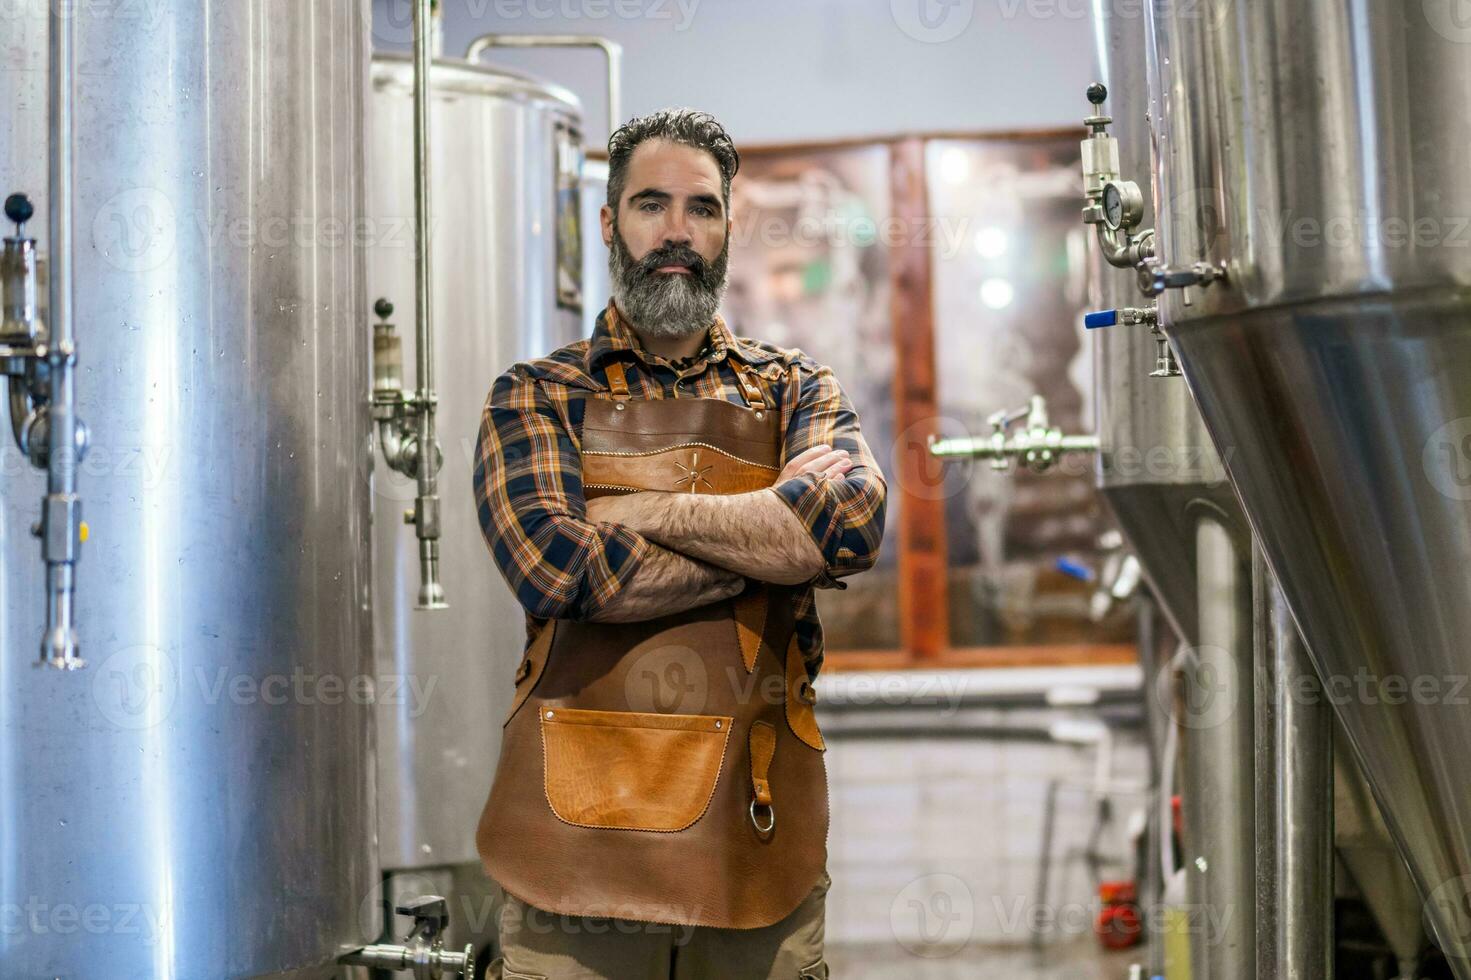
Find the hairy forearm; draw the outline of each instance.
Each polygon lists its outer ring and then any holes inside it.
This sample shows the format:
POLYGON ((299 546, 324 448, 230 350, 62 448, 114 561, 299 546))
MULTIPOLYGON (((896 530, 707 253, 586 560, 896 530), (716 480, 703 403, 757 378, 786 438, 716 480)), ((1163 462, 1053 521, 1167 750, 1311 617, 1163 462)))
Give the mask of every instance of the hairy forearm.
POLYGON ((644 621, 694 608, 734 596, 744 588, 744 580, 740 575, 656 545, 651 548, 641 563, 615 596, 587 617, 590 621, 607 623, 644 621))
POLYGON ((824 557, 804 525, 775 491, 763 490, 733 495, 706 495, 657 492, 643 492, 614 499, 602 519, 622 524, 669 549, 759 581, 776 584, 797 584, 809 581, 825 570, 824 557))

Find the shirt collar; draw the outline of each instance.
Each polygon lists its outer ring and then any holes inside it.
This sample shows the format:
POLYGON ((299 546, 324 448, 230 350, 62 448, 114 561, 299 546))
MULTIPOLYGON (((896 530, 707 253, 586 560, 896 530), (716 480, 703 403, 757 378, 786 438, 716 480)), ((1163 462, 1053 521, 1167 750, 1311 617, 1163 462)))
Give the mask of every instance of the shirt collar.
MULTIPOLYGON (((624 351, 631 352, 644 363, 670 365, 669 360, 646 350, 629 323, 619 312, 614 301, 610 299, 604 311, 598 316, 586 357, 589 374, 603 361, 624 351)), ((733 354, 746 364, 759 365, 774 359, 775 355, 738 339, 732 333, 721 315, 717 313, 708 333, 705 348, 706 359, 713 363, 733 354)))

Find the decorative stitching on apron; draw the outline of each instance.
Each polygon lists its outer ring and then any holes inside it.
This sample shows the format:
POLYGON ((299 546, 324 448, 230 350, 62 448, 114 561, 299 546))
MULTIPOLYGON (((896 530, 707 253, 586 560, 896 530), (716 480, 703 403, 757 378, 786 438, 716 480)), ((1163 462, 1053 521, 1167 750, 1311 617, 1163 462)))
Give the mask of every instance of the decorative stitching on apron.
POLYGON ((691 448, 702 448, 712 450, 736 461, 759 468, 781 472, 778 467, 743 458, 706 442, 696 441, 689 441, 654 450, 636 451, 586 450, 582 452, 582 456, 637 457, 652 456, 678 449, 691 448))

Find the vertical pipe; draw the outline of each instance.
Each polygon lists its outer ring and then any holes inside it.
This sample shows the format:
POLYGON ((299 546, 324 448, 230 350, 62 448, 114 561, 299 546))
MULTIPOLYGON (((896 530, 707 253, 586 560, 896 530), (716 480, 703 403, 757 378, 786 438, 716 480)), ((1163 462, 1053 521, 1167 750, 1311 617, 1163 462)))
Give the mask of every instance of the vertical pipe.
POLYGON ((1276 856, 1274 942, 1279 964, 1275 976, 1264 975, 1261 980, 1313 980, 1333 976, 1334 821, 1332 712, 1280 587, 1273 581, 1269 596, 1275 707, 1275 730, 1272 740, 1277 756, 1273 770, 1277 805, 1274 831, 1276 856))
POLYGON ((1172 833, 1171 808, 1165 796, 1174 782, 1162 771, 1169 755, 1165 750, 1167 737, 1172 722, 1159 696, 1161 673, 1174 668, 1172 658, 1177 642, 1153 595, 1141 589, 1138 604, 1138 646, 1143 675, 1144 707, 1151 776, 1151 792, 1155 802, 1147 822, 1146 844, 1139 901, 1145 911, 1148 975, 1155 978, 1164 974, 1164 942, 1157 928, 1155 913, 1161 906, 1168 869, 1163 865, 1164 835, 1172 833))
POLYGON ((80 508, 76 493, 76 475, 80 452, 75 412, 72 241, 73 213, 73 115, 74 62, 73 40, 75 11, 59 3, 49 5, 49 251, 50 255, 48 364, 52 397, 47 410, 47 495, 43 503, 41 523, 42 551, 46 565, 47 623, 41 646, 41 661, 66 670, 81 667, 74 621, 74 567, 79 542, 80 508))
POLYGON ((433 25, 430 0, 415 0, 413 19, 414 41, 414 165, 416 220, 416 333, 417 433, 418 453, 415 528, 419 543, 421 580, 418 606, 423 609, 445 608, 444 592, 439 580, 439 501, 437 491, 437 479, 440 457, 435 420, 436 406, 432 318, 432 244, 430 236, 432 220, 429 139, 433 25))
POLYGON ((1258 542, 1254 540, 1252 554, 1254 721, 1256 731, 1255 752, 1255 792, 1256 918, 1261 925, 1256 944, 1256 980, 1280 980, 1282 963, 1275 923, 1280 912, 1279 877, 1279 856, 1276 831, 1280 820, 1286 816, 1281 809, 1283 801, 1278 792, 1277 770, 1286 748, 1278 739, 1279 702, 1272 600, 1273 580, 1258 542))
POLYGON ((1197 558, 1199 618, 1198 646, 1184 669, 1186 699, 1184 814, 1191 922, 1192 980, 1251 980, 1255 972, 1254 737, 1252 674, 1253 615, 1250 556, 1233 541, 1230 530, 1214 515, 1204 516, 1197 525, 1197 558))

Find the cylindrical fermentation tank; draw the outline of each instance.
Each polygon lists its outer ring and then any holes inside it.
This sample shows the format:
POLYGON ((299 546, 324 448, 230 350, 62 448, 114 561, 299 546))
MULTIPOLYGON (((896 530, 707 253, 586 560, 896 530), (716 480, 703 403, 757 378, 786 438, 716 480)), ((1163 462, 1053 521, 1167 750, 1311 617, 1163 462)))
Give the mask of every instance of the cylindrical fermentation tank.
POLYGON ((1208 1, 1186 10, 1167 0, 1153 0, 1160 135, 1160 252, 1174 285, 1213 275, 1210 285, 1167 289, 1160 314, 1209 429, 1294 614, 1384 816, 1417 881, 1435 937, 1460 977, 1471 977, 1471 790, 1463 761, 1471 745, 1471 716, 1464 699, 1471 598, 1471 251, 1465 231, 1471 200, 1465 161, 1471 126, 1463 105, 1471 84, 1471 33, 1440 4, 1335 4, 1306 0, 1208 1))
MULTIPOLYGON (((483 880, 473 834, 489 788, 524 640, 523 616, 484 544, 471 487, 476 448, 485 400, 496 377, 515 362, 543 355, 583 335, 582 111, 574 96, 562 89, 515 74, 454 59, 438 59, 433 70, 432 159, 436 384, 444 462, 439 481, 444 495, 441 568, 449 609, 417 610, 416 540, 399 515, 414 502, 414 483, 378 461, 375 479, 375 644, 380 672, 400 678, 403 699, 379 706, 379 841, 383 867, 450 894, 483 880)), ((374 235, 368 261, 370 294, 394 302, 405 363, 413 363, 413 161, 406 144, 412 129, 412 61, 380 54, 373 60, 368 205, 374 235)), ((463 902, 453 900, 451 936, 465 926, 463 902)))
MULTIPOLYGON (((357 0, 195 0, 191 3, 70 5, 76 49, 74 257, 78 411, 92 433, 78 485, 90 534, 77 567, 76 621, 87 669, 67 673, 34 667, 43 618, 42 561, 30 534, 45 478, 20 459, 5 424, 0 500, 5 528, 0 676, 0 976, 154 980, 333 976, 338 954, 368 939, 358 913, 374 882, 369 535, 369 354, 362 258, 354 233, 362 214, 362 141, 368 42, 365 5, 357 0)), ((29 230, 47 253, 47 3, 0 17, 1 191, 29 193, 38 214, 29 230)))

